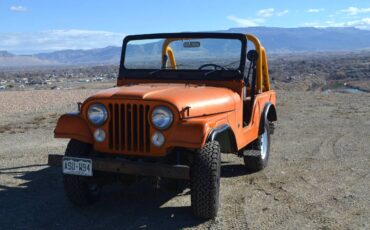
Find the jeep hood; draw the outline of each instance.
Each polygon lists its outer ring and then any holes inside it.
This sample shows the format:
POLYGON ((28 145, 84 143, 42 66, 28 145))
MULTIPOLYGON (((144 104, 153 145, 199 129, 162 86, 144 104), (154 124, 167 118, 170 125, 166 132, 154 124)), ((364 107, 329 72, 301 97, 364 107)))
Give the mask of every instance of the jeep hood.
POLYGON ((101 91, 89 98, 88 100, 103 99, 117 99, 122 98, 123 100, 128 99, 155 101, 161 101, 173 105, 179 112, 184 110, 187 106, 186 117, 195 117, 209 115, 235 110, 235 101, 239 98, 237 94, 230 89, 224 88, 190 84, 167 84, 159 83, 155 84, 151 84, 141 84, 121 86, 101 91))

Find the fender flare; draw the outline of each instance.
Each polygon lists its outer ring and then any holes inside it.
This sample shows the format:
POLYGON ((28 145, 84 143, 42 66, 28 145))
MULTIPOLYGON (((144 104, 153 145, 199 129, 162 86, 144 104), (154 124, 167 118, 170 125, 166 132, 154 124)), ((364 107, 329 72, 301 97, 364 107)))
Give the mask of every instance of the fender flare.
POLYGON ((260 117, 264 119, 261 119, 260 124, 259 130, 259 134, 260 136, 263 132, 265 125, 265 121, 277 121, 277 114, 275 106, 271 103, 269 102, 265 104, 263 111, 260 117))
POLYGON ((92 134, 85 120, 78 115, 76 114, 63 114, 58 120, 56 127, 54 131, 54 137, 57 138, 65 138, 74 139, 87 143, 91 144, 94 142, 92 134))
POLYGON ((213 141, 218 141, 220 145, 221 149, 221 152, 226 153, 232 153, 237 152, 237 146, 235 137, 234 133, 232 129, 229 125, 225 124, 223 124, 211 130, 206 140, 206 142, 213 141))

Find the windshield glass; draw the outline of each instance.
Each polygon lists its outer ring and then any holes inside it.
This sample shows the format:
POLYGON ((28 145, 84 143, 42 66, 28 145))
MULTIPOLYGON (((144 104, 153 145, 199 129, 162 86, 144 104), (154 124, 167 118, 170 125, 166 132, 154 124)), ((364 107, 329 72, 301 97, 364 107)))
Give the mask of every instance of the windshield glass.
POLYGON ((239 68, 242 48, 242 41, 238 39, 228 38, 193 38, 195 39, 171 38, 165 39, 152 39, 130 40, 127 44, 125 54, 124 65, 125 69, 149 69, 194 70, 235 70, 239 68))

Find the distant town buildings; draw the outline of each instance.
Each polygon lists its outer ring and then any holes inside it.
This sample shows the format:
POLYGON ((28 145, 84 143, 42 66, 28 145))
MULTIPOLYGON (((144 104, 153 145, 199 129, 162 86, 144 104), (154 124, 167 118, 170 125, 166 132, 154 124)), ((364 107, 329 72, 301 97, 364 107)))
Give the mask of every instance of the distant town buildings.
POLYGON ((74 67, 43 68, 26 70, 0 70, 0 90, 11 90, 34 89, 69 89, 80 86, 82 84, 87 84, 97 82, 103 82, 116 81, 118 74, 118 66, 103 66, 91 67, 87 66, 78 68, 74 67))

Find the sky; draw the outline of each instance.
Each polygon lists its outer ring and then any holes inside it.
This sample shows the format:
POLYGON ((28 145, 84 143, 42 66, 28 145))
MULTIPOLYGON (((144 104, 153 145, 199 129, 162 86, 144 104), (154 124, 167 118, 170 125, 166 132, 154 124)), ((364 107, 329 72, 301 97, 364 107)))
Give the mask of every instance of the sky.
POLYGON ((29 54, 66 49, 87 49, 103 47, 111 45, 120 46, 124 37, 129 34, 169 32, 223 30, 228 28, 257 26, 280 27, 353 27, 370 30, 370 0, 256 0, 252 1, 242 0, 186 0, 182 1, 172 0, 102 0, 98 1, 74 0, 0 0, 0 50, 5 50, 17 54, 29 54))

